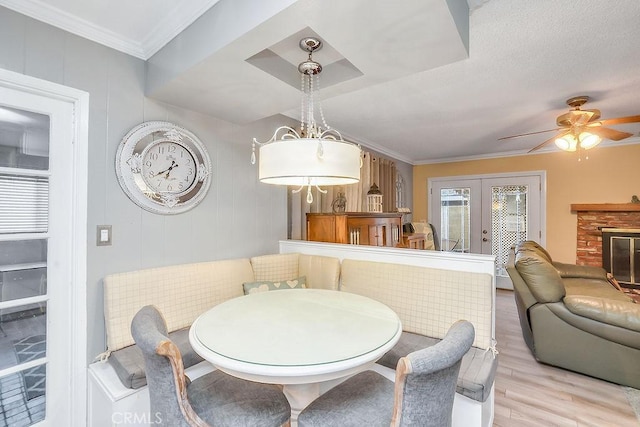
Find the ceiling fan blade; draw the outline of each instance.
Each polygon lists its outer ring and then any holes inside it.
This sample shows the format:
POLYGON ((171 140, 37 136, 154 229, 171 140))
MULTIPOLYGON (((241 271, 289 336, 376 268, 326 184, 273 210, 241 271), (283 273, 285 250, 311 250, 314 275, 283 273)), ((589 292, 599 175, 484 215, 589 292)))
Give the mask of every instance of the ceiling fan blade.
POLYGON ((568 134, 569 132, 568 130, 564 132, 562 132, 552 137, 545 141, 528 151, 528 153, 530 153, 539 149, 545 146, 554 141, 556 140, 554 139, 560 138, 568 134))
POLYGON ((633 134, 625 132, 618 131, 613 129, 596 126, 587 127, 588 131, 599 136, 604 139, 607 139, 617 141, 633 136, 633 134))
POLYGON ((640 122, 640 115, 634 115, 636 116, 632 116, 616 118, 602 120, 599 122, 603 125, 613 125, 627 123, 635 123, 640 122))
POLYGON ((525 136, 538 134, 543 133, 560 130, 560 128, 556 128, 547 130, 526 133, 515 135, 500 138, 497 140, 502 140, 520 137, 525 136))

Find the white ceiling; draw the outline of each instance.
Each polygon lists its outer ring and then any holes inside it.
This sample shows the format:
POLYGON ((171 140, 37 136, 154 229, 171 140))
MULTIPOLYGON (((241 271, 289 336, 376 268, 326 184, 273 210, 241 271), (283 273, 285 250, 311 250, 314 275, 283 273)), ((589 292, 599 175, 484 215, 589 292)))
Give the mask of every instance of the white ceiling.
MULTIPOLYGON (((306 58, 295 43, 287 50, 287 39, 307 28, 317 33, 328 45, 313 57, 325 66, 321 81, 332 81, 331 64, 339 75, 341 58, 347 61, 363 74, 322 89, 321 96, 327 122, 357 142, 414 164, 461 159, 489 157, 522 153, 554 134, 541 134, 498 142, 498 137, 555 128, 555 117, 567 111, 566 98, 586 94, 593 98, 585 108, 598 108, 603 119, 640 114, 640 0, 619 0, 614 3, 600 0, 469 0, 469 54, 446 6, 460 0, 347 0, 272 0, 250 10, 242 0, 47 0, 0 0, 0 4, 150 62, 175 59, 177 43, 169 40, 185 29, 180 38, 201 34, 198 60, 184 62, 152 86, 150 96, 241 124, 279 113, 298 119, 300 100, 299 91, 245 60, 270 48, 275 57, 294 64, 306 58), (259 16, 256 10, 267 4, 275 5, 272 11, 259 16), (188 28, 202 13, 207 25, 201 20, 188 28)), ((640 123, 614 126, 637 136, 615 144, 640 142, 640 123)), ((287 64, 274 62, 266 66, 287 71, 287 64)))

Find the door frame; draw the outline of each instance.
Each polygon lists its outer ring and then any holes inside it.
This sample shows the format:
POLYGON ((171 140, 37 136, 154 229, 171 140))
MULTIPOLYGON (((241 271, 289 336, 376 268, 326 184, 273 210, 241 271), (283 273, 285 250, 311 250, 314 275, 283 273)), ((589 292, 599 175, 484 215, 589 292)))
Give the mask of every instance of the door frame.
POLYGON ((427 179, 428 213, 428 222, 432 222, 434 212, 434 208, 432 190, 434 181, 439 181, 474 180, 500 178, 516 178, 526 176, 539 176, 541 185, 540 192, 540 224, 541 234, 539 242, 542 246, 546 246, 546 205, 547 179, 545 170, 504 173, 486 174, 464 175, 440 177, 432 177, 427 179))
POLYGON ((71 192, 72 210, 71 261, 70 305, 71 309, 68 334, 70 338, 68 350, 70 373, 69 383, 71 388, 69 399, 72 426, 84 426, 87 422, 87 302, 86 284, 87 274, 87 201, 88 179, 88 138, 89 116, 89 94, 84 91, 0 68, 0 86, 11 89, 52 99, 70 104, 72 108, 74 121, 69 124, 72 140, 68 142, 73 145, 72 184, 71 192), (79 330, 75 329, 80 324, 79 330))
MULTIPOLYGON (((460 181, 466 181, 470 183, 479 183, 474 187, 478 192, 478 186, 483 198, 484 187, 482 180, 496 180, 515 179, 527 177, 536 177, 540 182, 540 191, 539 212, 537 212, 539 217, 540 235, 535 237, 529 237, 546 247, 546 171, 542 170, 532 171, 507 173, 485 174, 428 178, 427 186, 428 190, 428 222, 433 223, 436 214, 439 214, 439 208, 437 213, 432 190, 435 184, 460 181)), ((475 231, 480 231, 483 226, 485 213, 481 209, 481 214, 480 218, 471 218, 472 223, 480 227, 475 231)), ((500 282, 500 288, 511 289, 511 284, 504 283, 496 275, 496 283, 500 282)), ((472 201, 472 207, 475 206, 477 210, 479 205, 484 207, 484 201, 481 203, 472 201)), ((473 246, 473 240, 471 241, 472 247, 478 249, 477 246, 473 246)), ((478 253, 482 252, 481 246, 478 253)))

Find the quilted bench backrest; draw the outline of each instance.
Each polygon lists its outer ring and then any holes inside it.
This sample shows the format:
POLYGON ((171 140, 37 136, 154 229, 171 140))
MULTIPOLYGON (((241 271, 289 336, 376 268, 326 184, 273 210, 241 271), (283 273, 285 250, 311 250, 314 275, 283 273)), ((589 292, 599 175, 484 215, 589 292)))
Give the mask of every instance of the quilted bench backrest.
POLYGON ((404 331, 442 339, 452 324, 461 319, 470 321, 475 327, 474 347, 487 348, 492 345, 492 324, 493 282, 490 274, 466 272, 386 263, 345 259, 342 262, 341 277, 341 290, 369 297, 385 304, 395 311, 401 319, 404 331))
POLYGON ((306 276, 306 284, 309 288, 320 289, 338 290, 341 266, 338 258, 323 256, 293 253, 289 254, 283 254, 265 255, 251 258, 251 262, 254 272, 256 281, 272 281, 291 280, 301 276, 306 276))
POLYGON ((104 278, 104 308, 108 350, 113 351, 134 344, 130 331, 131 321, 139 309, 146 305, 155 305, 166 319, 169 332, 190 326, 197 317, 208 309, 231 298, 243 295, 242 283, 254 281, 254 274, 249 259, 228 260, 170 266, 110 275, 104 278))

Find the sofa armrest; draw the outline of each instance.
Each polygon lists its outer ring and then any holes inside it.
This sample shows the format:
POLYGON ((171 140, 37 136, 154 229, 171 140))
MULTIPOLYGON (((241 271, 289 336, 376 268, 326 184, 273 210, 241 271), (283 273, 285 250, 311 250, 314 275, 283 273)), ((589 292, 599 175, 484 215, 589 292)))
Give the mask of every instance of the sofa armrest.
MULTIPOLYGON (((576 314, 570 311, 565 303, 561 301, 555 303, 539 304, 540 308, 546 308, 564 322, 583 332, 627 347, 640 350, 640 332, 629 329, 576 314)), ((557 338, 563 342, 569 339, 565 336, 557 338)), ((552 333, 552 331, 548 331, 545 333, 552 333)))
POLYGON ((599 267, 589 266, 584 266, 571 264, 567 264, 558 262, 554 262, 552 263, 562 278, 585 278, 607 280, 606 272, 603 268, 599 267))
POLYGON ((585 317, 608 324, 618 326, 635 331, 640 332, 640 305, 631 302, 611 300, 602 298, 578 295, 564 297, 564 302, 568 310, 577 315, 585 317))

